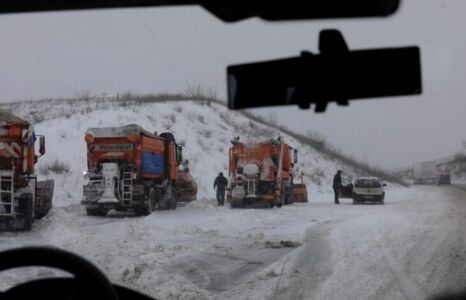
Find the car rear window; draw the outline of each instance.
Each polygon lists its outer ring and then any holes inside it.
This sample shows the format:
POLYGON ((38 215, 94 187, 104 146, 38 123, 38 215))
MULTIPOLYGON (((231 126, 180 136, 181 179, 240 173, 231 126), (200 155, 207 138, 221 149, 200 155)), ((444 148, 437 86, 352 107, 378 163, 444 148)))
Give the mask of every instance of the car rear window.
POLYGON ((356 187, 371 188, 376 188, 380 187, 380 182, 374 179, 358 179, 355 184, 356 187))

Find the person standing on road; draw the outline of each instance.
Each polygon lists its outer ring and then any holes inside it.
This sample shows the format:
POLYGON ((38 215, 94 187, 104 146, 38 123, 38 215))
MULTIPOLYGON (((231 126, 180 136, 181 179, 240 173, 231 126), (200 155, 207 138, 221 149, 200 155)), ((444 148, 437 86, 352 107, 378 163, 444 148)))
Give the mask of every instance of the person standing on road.
POLYGON ((216 195, 218 203, 218 206, 224 206, 225 194, 225 192, 228 181, 226 177, 224 177, 222 172, 220 172, 218 176, 216 178, 214 182, 214 189, 216 189, 216 195))
POLYGON ((333 187, 335 198, 335 204, 340 204, 339 199, 339 194, 342 184, 341 173, 343 172, 340 170, 338 170, 334 177, 333 182, 333 187))

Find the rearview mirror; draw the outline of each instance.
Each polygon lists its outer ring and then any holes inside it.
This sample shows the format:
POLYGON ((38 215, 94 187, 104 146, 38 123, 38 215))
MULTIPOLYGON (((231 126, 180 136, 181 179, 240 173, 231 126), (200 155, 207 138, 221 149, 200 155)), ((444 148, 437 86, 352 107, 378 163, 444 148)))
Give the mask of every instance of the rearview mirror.
POLYGON ((279 0, 269 0, 265 1, 257 0, 226 0, 222 1, 214 0, 199 1, 203 7, 224 21, 230 22, 237 21, 256 16, 269 21, 282 20, 311 19, 344 18, 352 17, 385 16, 393 14, 399 7, 400 0, 314 0, 310 1, 294 0, 289 0, 285 1, 279 0))
POLYGON ((128 7, 167 6, 192 5, 200 5, 224 21, 237 21, 256 16, 268 20, 284 20, 309 19, 387 16, 393 14, 399 7, 400 0, 315 0, 311 1, 293 0, 284 1, 280 0, 226 0, 222 1, 214 0, 96 0, 89 1, 75 0, 60 1, 56 0, 44 0, 40 1, 22 0, 1 0, 0 5, 0 13, 11 13, 20 12, 65 10, 128 7))
POLYGON ((320 33, 319 47, 321 54, 316 55, 305 51, 301 56, 270 61, 230 66, 227 71, 228 93, 228 108, 236 109, 283 105, 298 105, 302 108, 309 108, 311 103, 316 104, 316 112, 323 112, 329 102, 336 102, 341 105, 348 105, 348 100, 352 99, 421 94, 422 89, 421 80, 420 51, 418 47, 389 48, 383 49, 349 51, 341 33, 336 30, 325 30, 320 33))

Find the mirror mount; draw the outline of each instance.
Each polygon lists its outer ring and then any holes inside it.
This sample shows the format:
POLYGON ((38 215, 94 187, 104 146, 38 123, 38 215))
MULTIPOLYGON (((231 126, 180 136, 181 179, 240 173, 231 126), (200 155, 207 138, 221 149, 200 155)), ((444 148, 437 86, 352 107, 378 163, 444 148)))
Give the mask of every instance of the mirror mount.
POLYGON ((37 136, 39 137, 39 152, 40 156, 39 157, 43 156, 44 155, 46 151, 45 144, 45 136, 41 135, 37 136))
POLYGON ((175 153, 176 161, 178 165, 182 164, 183 160, 182 150, 182 146, 181 146, 177 144, 175 144, 175 153))

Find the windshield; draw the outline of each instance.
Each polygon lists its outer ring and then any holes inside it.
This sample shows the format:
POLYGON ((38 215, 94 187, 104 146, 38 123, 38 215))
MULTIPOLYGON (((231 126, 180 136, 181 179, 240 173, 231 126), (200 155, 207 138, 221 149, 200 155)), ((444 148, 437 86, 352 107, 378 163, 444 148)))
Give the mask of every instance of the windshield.
MULTIPOLYGON (((464 242, 466 183, 466 106, 464 102, 466 5, 463 1, 405 0, 396 14, 388 18, 268 22, 254 18, 231 24, 224 23, 199 7, 145 8, 0 15, 0 228, 0 250, 31 245, 48 245, 71 251, 91 261, 115 283, 159 299, 419 299, 464 290, 466 254, 464 242), (226 68, 230 65, 297 56, 304 50, 319 53, 318 36, 321 29, 338 28, 352 50, 419 45, 421 50, 423 95, 351 101, 349 107, 330 103, 325 114, 290 106, 234 111, 227 109, 226 68), (357 187, 379 188, 387 183, 385 188, 355 196, 357 187)), ((34 278, 66 275, 54 269, 28 268, 0 273, 0 291, 34 278)))
POLYGON ((359 179, 355 182, 355 186, 357 187, 368 188, 377 188, 381 186, 380 182, 378 180, 372 179, 359 179))

